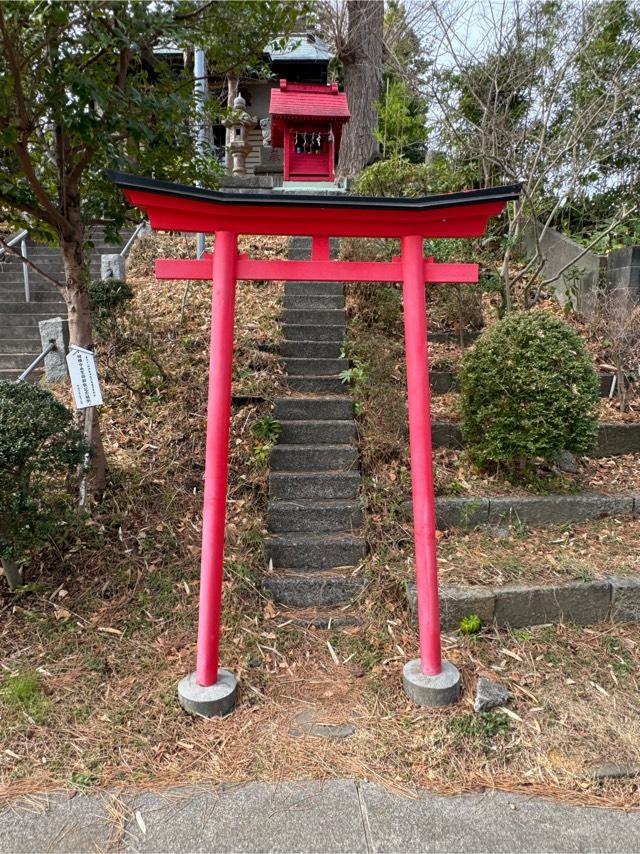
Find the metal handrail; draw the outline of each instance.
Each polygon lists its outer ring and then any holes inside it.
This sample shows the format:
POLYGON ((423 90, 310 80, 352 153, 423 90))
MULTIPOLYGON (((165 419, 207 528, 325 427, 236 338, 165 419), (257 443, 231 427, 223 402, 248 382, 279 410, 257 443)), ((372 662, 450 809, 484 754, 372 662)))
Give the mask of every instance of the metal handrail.
POLYGON ((51 342, 47 346, 25 370, 20 375, 15 382, 24 381, 30 374, 44 359, 49 353, 56 349, 57 349, 55 343, 51 342))
MULTIPOLYGON (((0 259, 4 256, 8 248, 20 243, 20 251, 23 259, 27 258, 27 245, 26 241, 29 233, 27 229, 23 229, 6 242, 6 247, 0 248, 0 259)), ((25 302, 30 302, 30 291, 29 268, 28 264, 23 260, 22 262, 24 282, 24 286, 25 302)))
POLYGON ((146 225, 146 220, 142 220, 138 225, 120 253, 121 258, 126 256, 131 246, 146 225))

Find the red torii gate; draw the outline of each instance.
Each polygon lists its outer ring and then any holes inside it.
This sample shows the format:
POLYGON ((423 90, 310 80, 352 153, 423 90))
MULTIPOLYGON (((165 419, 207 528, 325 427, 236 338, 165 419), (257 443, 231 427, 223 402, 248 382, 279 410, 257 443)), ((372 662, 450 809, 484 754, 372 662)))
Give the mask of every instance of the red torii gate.
POLYGON ((441 264, 423 256, 423 239, 477 237, 484 233, 488 219, 502 212, 507 202, 519 198, 520 185, 428 196, 414 199, 296 194, 225 193, 119 173, 109 174, 133 205, 145 210, 154 229, 215 234, 215 252, 194 260, 156 260, 156 278, 213 281, 198 640, 196 672, 183 679, 178 687, 181 704, 189 711, 209 716, 229 713, 236 701, 237 685, 234 675, 218 666, 227 482, 235 296, 236 280, 281 280, 402 282, 419 631, 421 657, 405 664, 403 678, 405 692, 421 705, 444 705, 458 699, 461 679, 455 667, 441 658, 431 436, 425 283, 477 283, 478 264, 441 264), (255 260, 237 252, 238 234, 312 236, 312 252, 310 261, 255 260), (380 237, 401 239, 402 255, 389 262, 350 262, 329 260, 329 237, 380 237))

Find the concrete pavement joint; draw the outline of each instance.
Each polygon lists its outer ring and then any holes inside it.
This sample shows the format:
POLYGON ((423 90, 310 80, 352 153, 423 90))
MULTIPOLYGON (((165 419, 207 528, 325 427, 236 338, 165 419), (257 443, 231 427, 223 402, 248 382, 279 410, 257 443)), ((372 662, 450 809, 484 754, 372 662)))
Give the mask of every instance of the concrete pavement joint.
POLYGON ((362 795, 360 785, 360 781, 355 780, 355 784, 363 827, 367 854, 374 854, 375 850, 372 840, 371 828, 366 803, 362 795))

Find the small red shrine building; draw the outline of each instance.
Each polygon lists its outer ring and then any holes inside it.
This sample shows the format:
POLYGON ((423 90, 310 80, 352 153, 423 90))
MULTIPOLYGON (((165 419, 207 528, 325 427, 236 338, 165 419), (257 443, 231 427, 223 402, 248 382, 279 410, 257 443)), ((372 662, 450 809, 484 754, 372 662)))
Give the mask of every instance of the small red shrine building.
POLYGON ((343 125, 351 118, 346 95, 339 91, 336 83, 325 85, 298 83, 290 83, 281 79, 279 88, 271 90, 270 111, 272 122, 271 138, 273 147, 284 149, 284 181, 296 181, 333 182, 334 170, 343 125))

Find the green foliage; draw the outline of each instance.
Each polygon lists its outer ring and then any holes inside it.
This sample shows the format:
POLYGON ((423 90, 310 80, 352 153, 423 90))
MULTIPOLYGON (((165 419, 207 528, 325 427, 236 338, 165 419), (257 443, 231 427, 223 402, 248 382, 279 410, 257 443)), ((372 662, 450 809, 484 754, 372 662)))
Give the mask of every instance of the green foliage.
POLYGON ((449 191, 455 189, 444 158, 437 158, 428 164, 415 164, 399 157, 393 157, 388 160, 380 161, 368 167, 361 172, 354 184, 354 192, 366 196, 416 197, 432 193, 449 191))
POLYGON ((51 393, 36 384, 0 382, 0 557, 20 559, 29 551, 43 546, 69 514, 69 501, 60 487, 61 478, 71 473, 83 458, 86 448, 79 430, 74 425, 71 414, 51 393))
POLYGON ((482 712, 478 714, 469 714, 454 716, 448 721, 447 726, 451 733, 458 736, 474 738, 488 741, 494 738, 504 736, 509 732, 511 725, 509 717, 503 712, 482 712))
POLYGON ((463 635, 475 635, 481 630, 482 622, 478 615, 474 614, 471 614, 461 619, 459 627, 460 631, 463 635))
MULTIPOLYGON (((308 4, 273 0, 203 3, 187 0, 151 2, 88 0, 25 0, 2 5, 0 35, 0 216, 11 228, 24 226, 27 213, 32 234, 56 242, 59 236, 77 230, 77 211, 81 211, 81 223, 107 220, 107 235, 113 238, 125 221, 127 209, 122 194, 108 178, 104 170, 112 168, 216 187, 221 173, 214 150, 207 148, 201 153, 194 144, 193 118, 196 110, 192 64, 172 61, 153 49, 169 43, 191 52, 195 43, 206 50, 209 71, 221 76, 264 73, 264 48, 271 39, 285 39, 308 4)), ((218 98, 209 99, 217 110, 218 98)))
POLYGON ((277 440, 282 430, 282 425, 277 419, 270 415, 266 415, 259 418, 254 421, 251 428, 252 432, 255 437, 272 443, 277 440))
POLYGON ((421 163, 424 159, 428 134, 426 123, 426 106, 423 100, 417 98, 403 79, 388 82, 383 100, 378 104, 379 124, 376 130, 376 136, 381 147, 382 157, 394 159, 405 157, 410 161, 421 163))
POLYGON ((42 723, 45 716, 47 705, 46 697, 43 693, 39 676, 35 673, 25 673, 9 677, 0 688, 0 697, 4 705, 11 710, 24 713, 37 723, 42 723))
POLYGON ((92 281, 88 287, 88 293, 91 309, 95 319, 105 319, 113 316, 121 306, 133 298, 133 291, 127 282, 112 278, 92 281))
POLYGON ((481 465, 491 462, 502 463, 508 467, 523 466, 537 457, 553 463, 563 449, 579 453, 587 452, 593 444, 597 427, 596 407, 599 399, 598 379, 584 345, 577 333, 561 320, 545 312, 531 311, 508 315, 483 334, 463 359, 461 373, 461 402, 464 435, 472 460, 481 465))

